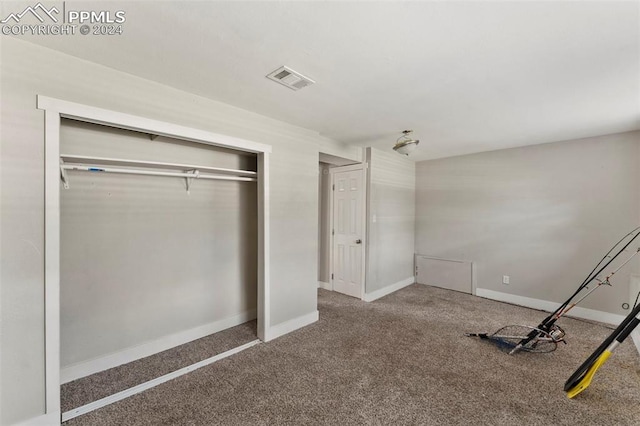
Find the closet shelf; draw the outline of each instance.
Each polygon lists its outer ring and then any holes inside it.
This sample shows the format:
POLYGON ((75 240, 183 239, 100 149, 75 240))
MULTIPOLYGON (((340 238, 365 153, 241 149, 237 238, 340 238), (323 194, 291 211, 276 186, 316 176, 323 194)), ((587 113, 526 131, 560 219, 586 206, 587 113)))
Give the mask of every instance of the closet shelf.
POLYGON ((66 163, 93 164, 97 164, 117 166, 136 167, 160 169, 175 169, 185 171, 193 170, 210 171, 222 174, 230 174, 240 176, 255 176, 258 174, 253 171, 232 169, 198 165, 193 165, 173 163, 132 160, 111 158, 70 155, 61 154, 60 158, 66 163))
POLYGON ((121 159, 60 154, 60 174, 65 188, 69 189, 69 182, 67 170, 114 173, 138 175, 145 175, 186 178, 188 193, 193 179, 207 179, 257 182, 257 172, 253 171, 223 168, 207 166, 160 162, 121 159), (201 171, 216 173, 201 173, 201 171))

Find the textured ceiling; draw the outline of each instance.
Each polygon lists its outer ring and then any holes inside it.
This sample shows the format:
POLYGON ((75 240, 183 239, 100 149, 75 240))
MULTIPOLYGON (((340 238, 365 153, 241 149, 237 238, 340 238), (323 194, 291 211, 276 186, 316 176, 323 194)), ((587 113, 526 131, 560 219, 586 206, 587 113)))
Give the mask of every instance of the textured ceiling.
POLYGON ((554 2, 517 1, 505 2, 202 2, 174 1, 170 2, 73 2, 74 8, 125 10, 127 19, 122 36, 23 37, 28 40, 103 65, 301 126, 342 142, 389 150, 403 129, 414 129, 422 144, 411 158, 419 160, 640 129, 639 3, 634 1, 554 2), (266 79, 265 75, 284 64, 314 79, 317 84, 296 92, 266 79))

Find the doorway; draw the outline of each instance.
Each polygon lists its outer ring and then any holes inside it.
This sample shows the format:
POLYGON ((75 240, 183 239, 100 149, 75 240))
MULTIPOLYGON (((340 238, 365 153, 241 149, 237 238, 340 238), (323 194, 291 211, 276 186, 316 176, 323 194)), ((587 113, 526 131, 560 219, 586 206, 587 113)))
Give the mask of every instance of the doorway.
POLYGON ((319 162, 318 203, 319 208, 318 225, 318 287, 362 299, 364 294, 365 271, 366 229, 366 164, 356 163, 352 160, 331 155, 320 153, 319 162))

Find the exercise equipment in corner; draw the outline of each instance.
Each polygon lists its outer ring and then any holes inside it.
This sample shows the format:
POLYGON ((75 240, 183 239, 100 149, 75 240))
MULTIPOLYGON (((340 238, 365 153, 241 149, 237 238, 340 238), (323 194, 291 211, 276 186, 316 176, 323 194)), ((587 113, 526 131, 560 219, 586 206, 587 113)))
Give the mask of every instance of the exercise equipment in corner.
POLYGON ((611 285, 610 280, 618 271, 635 257, 640 251, 640 247, 634 250, 628 248, 640 235, 640 227, 637 227, 619 240, 604 256, 596 265, 572 295, 553 312, 548 315, 540 324, 535 327, 516 325, 506 326, 491 334, 487 333, 466 333, 467 336, 490 340, 511 355, 519 351, 538 352, 550 352, 556 349, 557 343, 561 342, 565 343, 565 331, 555 323, 602 285, 611 285), (631 252, 629 256, 620 264, 616 267, 612 264, 623 252, 631 252), (611 266, 612 270, 602 278, 598 278, 611 266), (593 282, 597 283, 589 288, 593 282))

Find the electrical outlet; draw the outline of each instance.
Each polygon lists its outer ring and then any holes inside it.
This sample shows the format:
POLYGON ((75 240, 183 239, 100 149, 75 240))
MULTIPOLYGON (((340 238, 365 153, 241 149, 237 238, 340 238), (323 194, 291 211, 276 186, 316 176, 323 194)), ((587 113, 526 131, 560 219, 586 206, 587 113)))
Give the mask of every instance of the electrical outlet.
POLYGON ((509 285, 510 283, 510 277, 507 275, 503 275, 502 282, 505 285, 509 285))

